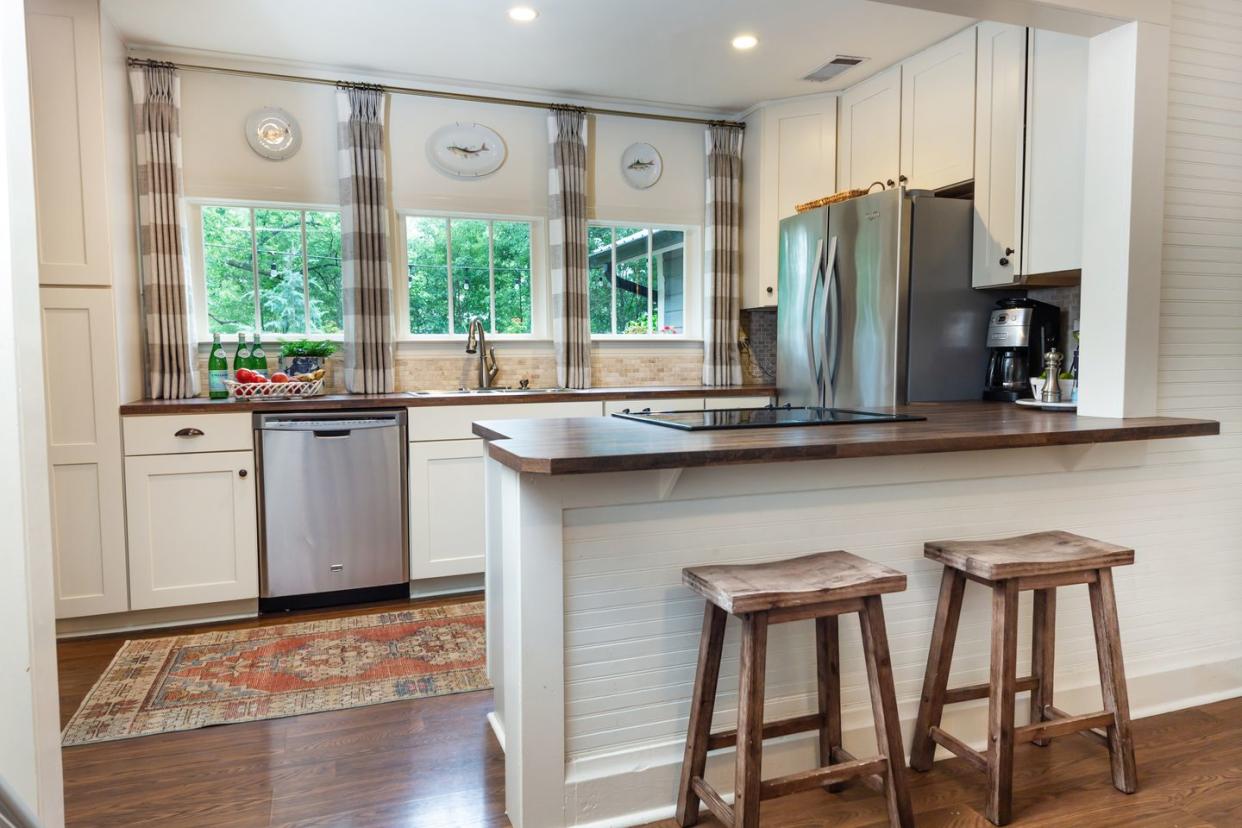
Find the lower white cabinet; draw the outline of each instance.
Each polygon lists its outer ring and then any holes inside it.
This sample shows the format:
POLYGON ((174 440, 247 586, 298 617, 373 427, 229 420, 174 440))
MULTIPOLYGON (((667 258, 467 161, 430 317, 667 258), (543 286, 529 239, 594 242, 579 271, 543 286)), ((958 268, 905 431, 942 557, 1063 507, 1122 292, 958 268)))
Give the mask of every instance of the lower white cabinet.
POLYGON ((484 443, 481 439, 418 442, 409 445, 410 549, 410 580, 483 572, 485 540, 484 532, 484 443))
POLYGON ((122 482, 121 429, 117 412, 116 349, 111 291, 97 288, 46 288, 41 289, 42 325, 47 415, 48 452, 52 515, 56 618, 67 618, 118 612, 128 609, 122 482))
POLYGON ((254 598, 258 596, 257 510, 253 452, 233 451, 192 454, 131 456, 125 459, 130 577, 130 604, 136 610, 254 598))

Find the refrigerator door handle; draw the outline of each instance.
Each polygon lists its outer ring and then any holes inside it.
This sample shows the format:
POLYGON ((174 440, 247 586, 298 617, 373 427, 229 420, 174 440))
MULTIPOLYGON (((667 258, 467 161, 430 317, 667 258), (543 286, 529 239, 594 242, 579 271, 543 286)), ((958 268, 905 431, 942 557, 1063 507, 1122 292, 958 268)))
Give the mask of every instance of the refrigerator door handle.
POLYGON ((820 288, 823 260, 823 239, 817 241, 817 247, 811 270, 810 289, 810 295, 807 307, 805 330, 808 363, 815 377, 819 403, 823 405, 824 391, 824 366, 820 358, 814 335, 816 315, 816 297, 820 288))
POLYGON ((828 256, 824 271, 824 287, 821 305, 816 310, 817 316, 824 321, 825 328, 823 340, 820 344, 822 351, 821 363, 822 367, 821 375, 825 375, 825 392, 821 392, 821 404, 826 405, 835 402, 835 385, 839 357, 837 344, 839 340, 839 313, 833 300, 833 296, 840 293, 834 289, 837 283, 837 258, 838 238, 834 236, 829 239, 828 256), (828 314, 830 304, 834 307, 834 312, 831 318, 828 314), (828 346, 829 340, 833 343, 832 348, 828 346), (832 400, 826 399, 831 392, 832 400))
POLYGON ((840 366, 842 345, 841 338, 841 298, 839 269, 837 263, 837 239, 834 235, 830 242, 829 264, 827 270, 828 287, 826 292, 831 299, 832 313, 831 321, 832 329, 832 344, 830 364, 829 385, 835 395, 837 378, 840 366))

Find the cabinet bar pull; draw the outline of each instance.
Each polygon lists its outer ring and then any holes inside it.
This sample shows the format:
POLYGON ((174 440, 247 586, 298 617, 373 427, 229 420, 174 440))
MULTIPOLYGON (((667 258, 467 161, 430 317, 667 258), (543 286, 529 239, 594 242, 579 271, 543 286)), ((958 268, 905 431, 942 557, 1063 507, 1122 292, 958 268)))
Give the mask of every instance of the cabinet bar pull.
POLYGON ((174 436, 181 438, 186 438, 204 436, 204 432, 197 428, 191 427, 188 427, 177 430, 174 436))

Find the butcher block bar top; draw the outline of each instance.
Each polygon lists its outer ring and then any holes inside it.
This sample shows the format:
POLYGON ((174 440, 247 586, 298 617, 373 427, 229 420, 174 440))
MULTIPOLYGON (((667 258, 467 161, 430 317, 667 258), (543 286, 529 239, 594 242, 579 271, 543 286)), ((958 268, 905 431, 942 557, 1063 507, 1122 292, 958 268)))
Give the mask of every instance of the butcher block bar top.
POLYGON ((613 417, 538 420, 522 419, 475 422, 473 432, 489 441, 489 456, 520 472, 548 475, 611 472, 799 460, 815 460, 1150 440, 1220 434, 1220 423, 1210 420, 1157 417, 1113 419, 1027 409, 1001 402, 919 403, 885 410, 927 418, 922 421, 687 432, 613 417))
POLYGON ((302 398, 250 400, 238 399, 215 400, 204 397, 169 400, 140 400, 122 405, 119 412, 123 415, 203 413, 219 413, 239 411, 277 411, 352 410, 374 408, 512 403, 533 403, 591 401, 753 396, 772 396, 776 389, 769 385, 746 385, 742 386, 669 386, 605 387, 585 389, 518 389, 506 389, 447 391, 413 391, 382 394, 335 394, 302 398))

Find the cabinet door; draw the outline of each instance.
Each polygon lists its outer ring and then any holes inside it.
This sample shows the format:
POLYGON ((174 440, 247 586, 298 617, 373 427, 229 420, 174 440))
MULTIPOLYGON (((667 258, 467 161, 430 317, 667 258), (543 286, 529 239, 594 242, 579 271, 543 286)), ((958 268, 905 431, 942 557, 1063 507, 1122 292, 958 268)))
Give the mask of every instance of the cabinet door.
POLYGON ((978 28, 975 175, 972 279, 975 288, 1011 284, 1021 272, 1021 221, 1023 190, 1027 33, 1024 27, 995 23, 981 23, 978 28))
POLYGON ((410 443, 409 452, 410 541, 410 580, 483 572, 485 543, 484 526, 484 442, 479 439, 410 443))
POLYGON ((102 85, 98 3, 93 0, 32 0, 26 4, 32 138, 37 206, 39 277, 42 284, 77 285, 109 285, 111 281, 105 175, 102 85))
POLYGON ((252 598, 258 597, 257 516, 252 452, 222 452, 196 454, 132 456, 125 459, 131 604, 135 610, 252 598))
POLYGON ((1082 233, 1086 122, 1086 90, 1089 42, 1088 38, 1041 30, 1032 30, 1029 39, 1025 175, 1021 267, 1021 275, 1051 273, 1082 268, 1082 233))
POLYGON ((41 305, 53 526, 53 550, 57 618, 67 618, 128 610, 122 487, 122 462, 118 402, 116 350, 111 291, 85 288, 42 288, 41 305))
POLYGON ((897 65, 845 91, 841 96, 839 106, 837 185, 839 189, 866 188, 876 181, 885 182, 898 179, 900 162, 901 66, 897 65))
POLYGON ((972 27, 902 63, 901 94, 901 171, 909 188, 935 189, 966 181, 973 177, 974 160, 976 28, 972 27))

